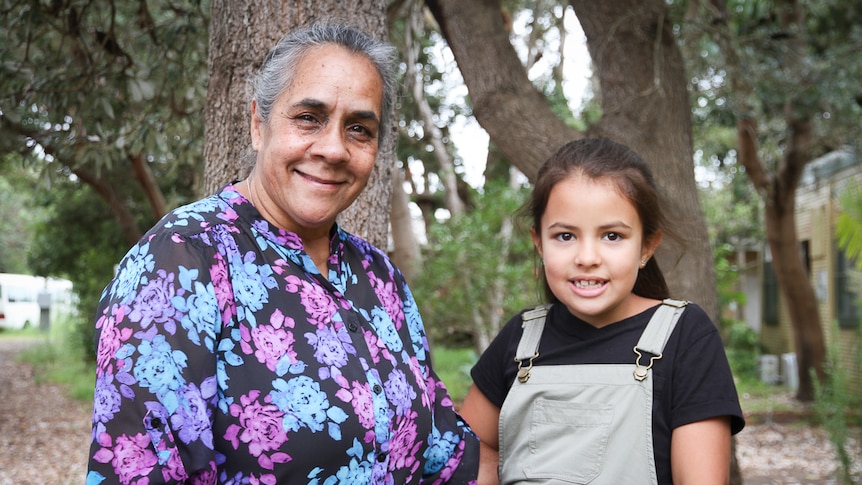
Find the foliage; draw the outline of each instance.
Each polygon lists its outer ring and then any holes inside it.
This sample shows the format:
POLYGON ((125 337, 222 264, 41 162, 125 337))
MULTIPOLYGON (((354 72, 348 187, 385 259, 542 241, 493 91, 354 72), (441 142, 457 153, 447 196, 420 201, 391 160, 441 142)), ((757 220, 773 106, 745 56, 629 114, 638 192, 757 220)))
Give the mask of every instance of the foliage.
POLYGON ((452 346, 464 345, 469 340, 474 312, 488 325, 492 320, 512 315, 529 305, 537 304, 540 293, 533 267, 532 248, 526 231, 516 232, 506 261, 500 261, 503 241, 498 237, 504 218, 513 214, 524 199, 525 189, 513 190, 498 182, 488 182, 483 193, 478 195, 475 210, 446 224, 434 224, 429 234, 425 267, 412 286, 431 339, 437 344, 452 346), (502 290, 502 315, 491 315, 488 305, 494 298, 497 287, 502 290))
POLYGON ((742 321, 734 320, 726 325, 727 335, 725 343, 727 356, 734 376, 739 379, 758 380, 758 357, 762 354, 759 334, 746 323, 742 321))
POLYGON ((736 260, 737 252, 749 249, 759 250, 764 237, 762 225, 762 202, 745 179, 745 174, 735 169, 734 161, 728 159, 731 148, 727 144, 728 140, 721 138, 722 131, 710 131, 700 130, 698 142, 702 148, 698 152, 699 167, 701 175, 699 199, 706 218, 715 268, 721 328, 731 327, 733 322, 726 320, 725 315, 731 314, 740 306, 745 304, 746 296, 740 289, 738 283, 740 269, 736 260))
MULTIPOLYGON (((839 0, 811 1, 801 0, 798 7, 804 11, 804 32, 797 32, 794 27, 781 26, 783 3, 754 0, 733 0, 725 3, 728 20, 737 41, 735 45, 738 65, 744 67, 745 82, 751 85, 750 97, 752 112, 734 113, 739 104, 732 101, 745 93, 734 92, 740 85, 729 78, 726 55, 716 41, 715 29, 708 15, 697 18, 688 17, 678 25, 692 80, 692 91, 695 120, 706 122, 711 126, 734 127, 737 116, 752 116, 758 118, 760 153, 770 171, 777 165, 786 135, 785 115, 797 116, 810 112, 815 130, 815 156, 857 140, 858 121, 862 115, 862 104, 859 99, 858 80, 862 74, 862 59, 853 55, 862 36, 862 26, 850 20, 862 15, 862 3, 839 0), (802 51, 793 51, 793 44, 787 41, 796 37, 807 47, 802 51), (795 71, 781 59, 799 62, 799 69, 795 71)), ((670 3, 675 18, 682 19, 688 3, 675 0, 670 3)))
POLYGON ((31 244, 33 223, 41 218, 40 209, 33 204, 33 195, 35 183, 35 174, 23 167, 19 156, 11 154, 0 160, 0 191, 3 195, 0 199, 0 212, 3 216, 0 220, 0 273, 22 273, 26 274, 31 272, 27 266, 25 256, 31 244))
POLYGON ((850 259, 854 260, 858 268, 862 270, 862 190, 857 186, 847 186, 839 195, 839 202, 841 209, 836 225, 836 232, 839 246, 850 259))
POLYGON ((858 331, 853 349, 855 368, 851 369, 839 364, 840 358, 837 346, 831 346, 826 369, 826 378, 822 381, 813 376, 815 392, 814 410, 821 424, 828 433, 841 467, 841 481, 845 484, 855 483, 851 471, 862 458, 851 453, 851 439, 859 440, 862 436, 859 431, 858 423, 851 420, 850 413, 862 404, 862 392, 858 384, 854 383, 851 376, 860 372, 862 360, 862 348, 858 343, 861 336, 858 331))
POLYGON ((121 162, 134 154, 145 154, 153 164, 187 159, 186 154, 197 153, 199 158, 202 127, 200 114, 206 89, 207 3, 182 1, 119 2, 108 0, 73 0, 68 2, 8 2, 3 6, 2 27, 7 36, 0 54, 0 82, 3 141, 0 149, 53 159, 72 167, 87 166, 93 171, 123 169, 121 162))
POLYGON ((467 347, 446 347, 441 345, 432 348, 433 366, 440 380, 444 382, 451 397, 457 404, 462 402, 472 382, 470 370, 477 360, 477 355, 474 349, 467 347))
MULTIPOLYGON (((16 193, 31 193, 30 207, 38 210, 23 234, 33 234, 33 241, 20 251, 18 261, 37 274, 63 276, 71 279, 82 306, 81 315, 92 315, 101 290, 113 275, 113 266, 126 249, 163 211, 192 199, 202 164, 203 110, 206 89, 208 1, 160 1, 122 2, 111 0, 73 0, 64 2, 5 2, 1 8, 0 25, 7 37, 0 52, 0 156, 26 166, 37 175, 16 184, 16 193), (148 187, 150 175, 159 186, 148 187)), ((93 347, 89 338, 82 334, 87 349, 93 347)))

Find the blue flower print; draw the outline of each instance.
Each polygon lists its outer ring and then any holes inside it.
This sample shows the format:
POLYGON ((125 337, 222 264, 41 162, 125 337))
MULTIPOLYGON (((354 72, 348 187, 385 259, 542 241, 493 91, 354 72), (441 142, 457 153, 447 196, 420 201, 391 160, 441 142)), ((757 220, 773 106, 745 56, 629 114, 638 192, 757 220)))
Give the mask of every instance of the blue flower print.
POLYGON ((207 349, 212 351, 214 346, 215 330, 220 324, 219 306, 215 294, 214 286, 212 282, 205 284, 196 280, 199 272, 197 269, 188 269, 179 265, 178 280, 183 291, 181 295, 174 296, 171 300, 172 305, 180 312, 184 314, 181 323, 182 327, 187 331, 190 341, 197 345, 201 345, 201 336, 203 336, 204 344, 207 349))
POLYGON ((405 288, 408 297, 405 300, 403 309, 406 323, 410 335, 411 341, 416 358, 422 361, 427 360, 426 351, 428 348, 428 344, 424 329, 424 325, 417 305, 411 294, 409 289, 405 288))
POLYGON ((148 389, 160 399, 169 413, 173 413, 179 403, 175 391, 181 388, 184 383, 182 376, 182 371, 186 366, 186 355, 180 351, 174 351, 163 335, 156 335, 152 341, 142 341, 138 348, 140 356, 134 366, 134 376, 140 386, 148 389))
POLYGON ((123 304, 129 303, 136 295, 136 291, 141 283, 146 283, 145 273, 152 271, 155 264, 153 255, 149 253, 149 243, 146 242, 131 248, 121 264, 121 268, 114 283, 111 287, 111 296, 123 304))
POLYGON ((397 353, 401 351, 403 347, 403 343, 401 337, 398 332, 388 313, 382 307, 374 307, 371 311, 371 316, 370 321, 380 338, 389 350, 393 353, 397 353))
POLYGON ((444 466, 453 454, 457 445, 460 441, 460 437, 449 431, 445 432, 442 436, 437 428, 434 428, 430 440, 430 446, 425 450, 424 457, 426 461, 423 473, 431 475, 438 473, 444 466))
POLYGON ((252 326, 256 326, 255 312, 261 309, 269 300, 268 290, 276 287, 277 283, 273 275, 272 267, 268 265, 254 265, 255 254, 250 250, 242 260, 237 257, 232 259, 231 264, 233 275, 233 285, 234 293, 237 303, 237 317, 241 320, 248 320, 252 326))
POLYGON ((220 205, 219 201, 216 199, 207 198, 188 205, 177 208, 173 211, 174 219, 166 221, 165 228, 171 228, 175 226, 180 227, 186 227, 190 225, 190 221, 193 220, 205 223, 205 219, 200 212, 212 212, 218 209, 220 205))
MULTIPOLYGON (((296 431, 303 427, 307 428, 314 432, 323 431, 325 422, 328 418, 336 425, 344 422, 347 417, 346 413, 338 407, 330 406, 326 393, 321 391, 320 384, 309 377, 302 375, 286 381, 279 379, 273 381, 274 390, 270 394, 272 403, 285 413, 283 423, 285 430, 296 431)), ((330 426, 330 434, 339 432, 330 426)))

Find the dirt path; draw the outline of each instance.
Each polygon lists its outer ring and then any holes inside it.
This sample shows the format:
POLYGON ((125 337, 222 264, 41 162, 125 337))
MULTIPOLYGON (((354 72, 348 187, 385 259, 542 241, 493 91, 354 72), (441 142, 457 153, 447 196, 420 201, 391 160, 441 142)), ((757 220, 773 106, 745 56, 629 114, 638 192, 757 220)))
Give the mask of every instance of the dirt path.
POLYGON ((90 430, 90 406, 67 399, 61 389, 53 385, 37 385, 34 381, 32 367, 15 359, 17 352, 24 347, 39 343, 39 339, 16 339, 4 337, 0 339, 0 485, 76 485, 85 483, 86 461, 90 430))
MULTIPOLYGON (((0 336, 0 485, 76 485, 85 483, 86 464, 90 432, 91 405, 68 400, 58 386, 35 384, 31 366, 16 360, 16 354, 21 348, 39 343, 36 339, 13 339, 0 336)), ((839 485, 839 481, 834 478, 837 467, 832 446, 823 430, 796 423, 749 424, 737 437, 737 455, 746 485, 839 485)), ((857 445, 854 449, 857 464, 862 458, 857 445)))

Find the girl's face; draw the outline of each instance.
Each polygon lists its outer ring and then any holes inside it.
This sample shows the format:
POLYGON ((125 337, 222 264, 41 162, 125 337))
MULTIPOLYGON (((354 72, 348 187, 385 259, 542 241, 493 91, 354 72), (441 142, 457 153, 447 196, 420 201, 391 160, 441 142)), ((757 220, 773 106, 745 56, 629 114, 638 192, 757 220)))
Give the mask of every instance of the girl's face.
POLYGON ((552 188, 539 230, 531 229, 532 239, 544 263, 545 276, 551 290, 572 314, 596 327, 602 327, 639 313, 652 305, 651 301, 631 293, 642 263, 651 257, 661 239, 660 235, 653 236, 650 241, 643 241, 643 226, 634 205, 620 193, 610 179, 591 180, 579 174, 571 174, 552 188))

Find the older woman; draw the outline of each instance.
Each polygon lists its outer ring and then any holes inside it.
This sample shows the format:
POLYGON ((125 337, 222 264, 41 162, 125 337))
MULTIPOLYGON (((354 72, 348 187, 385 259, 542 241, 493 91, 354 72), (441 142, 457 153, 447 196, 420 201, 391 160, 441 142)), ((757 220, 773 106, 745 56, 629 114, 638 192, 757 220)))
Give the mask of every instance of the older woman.
POLYGON ((93 434, 87 483, 310 483, 466 483, 475 479, 478 465, 478 440, 454 410, 445 387, 432 370, 422 320, 404 278, 383 252, 340 228, 335 219, 362 192, 372 170, 394 96, 393 49, 343 25, 321 25, 286 36, 268 54, 257 78, 251 108, 251 139, 257 159, 248 179, 225 186, 220 193, 176 210, 159 222, 123 259, 116 277, 103 292, 96 324, 99 339, 93 434))

